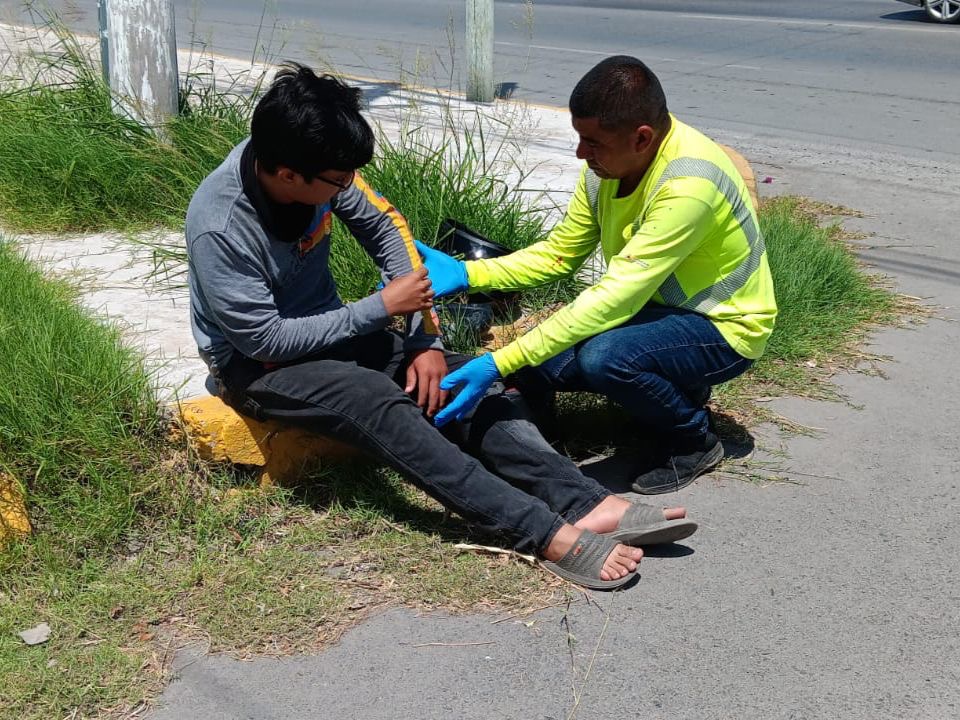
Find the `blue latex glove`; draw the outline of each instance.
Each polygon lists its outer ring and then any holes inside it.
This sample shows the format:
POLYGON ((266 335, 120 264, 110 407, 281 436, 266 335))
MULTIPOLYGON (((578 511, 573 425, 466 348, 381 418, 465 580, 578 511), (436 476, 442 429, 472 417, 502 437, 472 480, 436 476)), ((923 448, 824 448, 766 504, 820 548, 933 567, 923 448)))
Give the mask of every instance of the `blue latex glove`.
POLYGON ((433 420, 438 428, 453 420, 461 420, 483 397, 492 384, 501 377, 491 354, 487 353, 470 361, 459 369, 447 375, 440 383, 440 388, 448 391, 460 386, 464 386, 455 397, 433 420))
POLYGON ((469 285, 465 263, 454 258, 442 252, 429 247, 415 239, 416 248, 423 257, 423 262, 427 269, 434 293, 437 298, 461 292, 467 290, 469 285))

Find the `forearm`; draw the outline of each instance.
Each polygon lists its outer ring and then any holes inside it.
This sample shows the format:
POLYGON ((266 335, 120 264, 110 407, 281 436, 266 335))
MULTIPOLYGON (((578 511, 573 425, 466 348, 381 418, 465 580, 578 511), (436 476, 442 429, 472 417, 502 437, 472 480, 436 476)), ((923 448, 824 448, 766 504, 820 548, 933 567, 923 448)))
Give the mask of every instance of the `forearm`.
POLYGON ((622 324, 635 315, 650 298, 654 290, 632 292, 612 289, 602 281, 598 285, 588 288, 571 303, 561 308, 554 314, 519 338, 493 353, 495 363, 503 376, 512 373, 523 367, 538 365, 581 341, 622 324))
MULTIPOLYGON (((403 215, 385 198, 368 185, 361 176, 357 174, 353 187, 335 198, 334 211, 380 269, 386 281, 408 274, 421 266, 420 257, 416 250, 411 230, 403 215)), ((418 317, 411 317, 407 324, 409 349, 438 346, 439 329, 429 313, 420 313, 418 317), (415 334, 422 337, 410 339, 415 334), (423 339, 432 335, 434 339, 423 339)))
POLYGON ((503 290, 514 290, 535 287, 564 278, 574 273, 583 263, 589 255, 592 248, 583 248, 584 251, 572 252, 553 243, 548 240, 532 245, 501 258, 468 261, 465 263, 470 290, 482 291, 494 289, 503 290))
POLYGON ((512 290, 539 286, 572 275, 595 252, 600 240, 600 227, 587 195, 584 170, 562 220, 555 226, 546 239, 501 258, 471 261, 465 263, 470 288, 481 291, 493 289, 512 290))
POLYGON ((218 314, 218 322, 229 342, 242 354, 262 362, 277 363, 288 362, 323 351, 344 340, 385 328, 391 321, 379 293, 350 304, 318 314, 301 317, 285 318, 267 309, 255 314, 246 314, 243 318, 233 317, 228 314, 218 314))
POLYGON ((415 313, 406 316, 405 323, 404 349, 408 352, 425 349, 444 350, 442 337, 438 332, 439 328, 431 312, 430 316, 432 321, 431 327, 427 327, 424 317, 427 313, 415 313))

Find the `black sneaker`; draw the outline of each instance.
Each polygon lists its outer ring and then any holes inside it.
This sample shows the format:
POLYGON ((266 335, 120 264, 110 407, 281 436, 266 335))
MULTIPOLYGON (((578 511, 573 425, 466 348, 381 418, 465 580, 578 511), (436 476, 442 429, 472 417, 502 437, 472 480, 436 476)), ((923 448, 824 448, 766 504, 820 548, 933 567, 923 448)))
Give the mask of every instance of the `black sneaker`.
POLYGON ((651 495, 675 491, 690 484, 698 477, 716 467, 724 457, 723 447, 718 437, 710 430, 704 435, 694 441, 675 446, 672 454, 662 466, 640 474, 631 485, 636 493, 651 495))

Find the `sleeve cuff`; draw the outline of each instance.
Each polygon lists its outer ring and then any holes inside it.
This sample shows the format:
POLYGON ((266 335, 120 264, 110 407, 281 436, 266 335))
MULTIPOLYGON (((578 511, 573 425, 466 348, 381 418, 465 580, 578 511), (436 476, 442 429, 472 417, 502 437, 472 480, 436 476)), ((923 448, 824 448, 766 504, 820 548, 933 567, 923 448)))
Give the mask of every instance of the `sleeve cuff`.
POLYGON ((391 317, 387 312, 380 291, 350 304, 353 311, 357 333, 362 334, 385 327, 390 322, 391 317))
POLYGON ((488 270, 485 266, 483 260, 474 260, 470 261, 464 261, 468 283, 468 290, 485 290, 489 289, 490 276, 488 270))
POLYGON ((518 348, 513 346, 517 343, 513 342, 502 348, 491 353, 495 365, 500 373, 501 377, 505 377, 515 372, 528 364, 524 360, 518 348))
POLYGON ((445 350, 441 337, 436 335, 420 334, 412 334, 404 338, 403 345, 405 352, 409 352, 426 349, 445 350))

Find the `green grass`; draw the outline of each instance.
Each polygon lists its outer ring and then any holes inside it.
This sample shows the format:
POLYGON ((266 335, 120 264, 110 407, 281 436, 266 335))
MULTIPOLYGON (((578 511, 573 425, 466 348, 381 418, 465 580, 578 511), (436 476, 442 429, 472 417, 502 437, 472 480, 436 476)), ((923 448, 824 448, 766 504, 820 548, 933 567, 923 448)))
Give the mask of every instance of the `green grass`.
POLYGON ((822 226, 822 217, 815 204, 796 197, 785 197, 767 201, 760 210, 760 225, 765 238, 779 309, 776 325, 764 355, 744 376, 719 388, 717 399, 720 406, 742 416, 747 425, 767 415, 751 401, 755 397, 790 394, 826 398, 837 397, 828 375, 837 369, 854 367, 863 356, 858 350, 870 329, 895 322, 905 314, 916 315, 920 310, 890 291, 883 278, 866 272, 857 259, 841 226, 837 222, 822 226))
POLYGON ((76 307, 71 288, 62 283, 44 281, 39 271, 24 260, 7 242, 0 242, 0 291, 4 295, 0 317, 0 372, 7 380, 0 384, 0 468, 28 486, 30 495, 45 499, 34 511, 34 521, 44 534, 69 525, 71 542, 94 551, 116 540, 151 499, 149 489, 154 481, 149 472, 137 473, 135 468, 144 468, 159 445, 159 415, 148 378, 136 353, 119 345, 119 332, 96 322, 76 307))
POLYGON ((787 375, 779 368, 803 366, 807 361, 826 362, 862 340, 865 330, 874 324, 894 320, 898 305, 898 299, 874 277, 866 274, 852 252, 840 224, 820 225, 816 214, 797 198, 782 198, 766 203, 760 216, 779 307, 776 327, 764 356, 754 368, 755 377, 763 381, 772 380, 792 391, 800 390, 805 381, 801 375, 787 375))
MULTIPOLYGON (((486 139, 485 120, 476 115, 471 126, 455 128, 453 117, 447 117, 439 134, 421 126, 404 126, 396 140, 380 134, 374 159, 362 172, 364 178, 403 213, 416 237, 432 244, 436 240, 441 222, 446 218, 453 218, 492 240, 511 248, 524 247, 542 238, 545 233, 543 214, 515 189, 522 183, 522 177, 509 185, 493 170, 506 162, 513 149, 506 143, 489 144, 486 139)), ((376 279, 375 268, 339 224, 334 231, 334 256, 331 260, 340 288, 346 297, 355 298, 368 294, 376 279), (360 266, 366 270, 362 275, 357 270, 360 266)))

